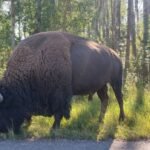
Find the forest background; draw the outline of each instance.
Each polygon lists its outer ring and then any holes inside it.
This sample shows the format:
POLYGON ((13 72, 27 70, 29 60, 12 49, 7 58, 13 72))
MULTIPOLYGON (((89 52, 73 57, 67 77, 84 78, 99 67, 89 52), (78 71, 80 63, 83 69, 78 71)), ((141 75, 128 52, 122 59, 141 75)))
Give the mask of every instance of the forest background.
POLYGON ((61 137, 102 139, 109 137, 128 139, 146 138, 150 138, 150 1, 148 0, 0 0, 0 76, 2 76, 6 67, 7 61, 13 49, 19 41, 33 34, 43 31, 63 31, 72 33, 104 44, 112 48, 119 53, 123 63, 124 69, 124 73, 123 77, 124 85, 123 91, 124 93, 125 109, 127 117, 126 121, 124 123, 120 124, 116 121, 119 111, 113 94, 110 88, 110 105, 103 124, 99 124, 97 121, 99 110, 99 101, 96 95, 94 101, 89 104, 87 101, 87 97, 78 97, 79 100, 73 102, 72 117, 69 122, 63 121, 62 129, 54 132, 49 135, 47 131, 53 119, 49 120, 48 118, 35 117, 31 126, 25 134, 24 132, 24 136, 56 136, 61 137), (46 128, 40 128, 41 123, 46 128))

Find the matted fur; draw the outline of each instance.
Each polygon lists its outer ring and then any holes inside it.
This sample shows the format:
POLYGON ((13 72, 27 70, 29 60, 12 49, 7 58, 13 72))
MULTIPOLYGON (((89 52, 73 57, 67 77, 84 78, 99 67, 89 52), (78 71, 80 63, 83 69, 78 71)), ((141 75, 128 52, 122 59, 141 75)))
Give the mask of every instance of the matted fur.
MULTIPOLYGON (((49 33, 40 33, 32 36, 26 39, 19 43, 19 44, 15 49, 8 62, 7 68, 3 78, 0 86, 3 87, 0 91, 4 97, 4 103, 0 104, 0 109, 9 108, 5 111, 9 111, 11 109, 15 110, 16 109, 24 111, 24 118, 34 114, 37 115, 42 115, 49 116, 53 115, 57 113, 61 113, 64 117, 69 118, 70 101, 72 93, 71 82, 72 74, 70 54, 70 42, 60 33, 51 32, 49 33)), ((13 117, 9 118, 10 115, 8 115, 9 120, 14 120, 13 117)), ((17 115, 15 114, 14 119, 17 115)))
POLYGON ((69 118, 70 114, 70 102, 72 95, 89 94, 87 93, 95 92, 103 87, 107 83, 113 81, 118 81, 121 86, 122 69, 122 65, 120 60, 116 53, 112 50, 104 46, 77 36, 72 35, 67 33, 59 32, 43 32, 31 36, 24 40, 20 42, 13 52, 8 62, 6 70, 4 76, 0 82, 0 92, 2 95, 4 100, 0 105, 0 132, 6 132, 8 128, 13 128, 17 132, 24 120, 29 118, 33 115, 39 115, 48 116, 55 115, 55 121, 54 126, 59 125, 62 116, 69 118))

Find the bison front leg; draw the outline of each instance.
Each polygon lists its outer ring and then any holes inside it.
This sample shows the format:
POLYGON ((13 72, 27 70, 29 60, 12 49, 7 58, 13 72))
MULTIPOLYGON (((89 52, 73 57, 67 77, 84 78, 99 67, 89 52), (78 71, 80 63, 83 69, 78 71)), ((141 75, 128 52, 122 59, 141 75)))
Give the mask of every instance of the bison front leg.
POLYGON ((97 92, 99 99, 100 97, 101 103, 101 107, 99 119, 99 122, 102 122, 107 108, 108 104, 108 98, 107 89, 107 85, 104 86, 99 90, 97 92))
POLYGON ((24 128, 27 129, 31 124, 32 120, 32 116, 27 116, 25 119, 25 124, 24 128))
POLYGON ((63 115, 59 114, 55 114, 54 117, 54 122, 52 128, 55 129, 60 128, 60 123, 62 119, 63 115))
POLYGON ((21 126, 24 121, 24 119, 23 118, 19 118, 19 120, 14 120, 14 122, 12 122, 12 124, 13 130, 16 135, 21 133, 21 126))
POLYGON ((94 92, 92 93, 93 92, 89 93, 88 97, 88 101, 92 101, 93 99, 94 92))

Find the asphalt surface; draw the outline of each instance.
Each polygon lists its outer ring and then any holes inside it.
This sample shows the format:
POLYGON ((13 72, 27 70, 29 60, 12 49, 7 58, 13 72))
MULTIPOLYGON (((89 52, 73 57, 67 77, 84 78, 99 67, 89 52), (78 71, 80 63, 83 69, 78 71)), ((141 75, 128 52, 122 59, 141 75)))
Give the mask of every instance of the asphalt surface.
POLYGON ((48 140, 44 139, 40 140, 34 140, 31 139, 27 140, 6 140, 0 141, 0 150, 150 150, 150 140, 140 141, 131 142, 114 140, 100 141, 99 142, 82 140, 48 140))

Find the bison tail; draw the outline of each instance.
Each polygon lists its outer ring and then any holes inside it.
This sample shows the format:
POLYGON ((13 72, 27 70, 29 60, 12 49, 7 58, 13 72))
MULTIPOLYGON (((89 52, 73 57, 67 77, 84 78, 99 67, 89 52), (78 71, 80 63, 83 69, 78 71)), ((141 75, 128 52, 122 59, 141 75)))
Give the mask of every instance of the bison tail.
POLYGON ((111 83, 110 83, 115 93, 116 94, 120 96, 118 97, 122 97, 123 93, 122 95, 122 85, 123 81, 122 76, 123 78, 123 72, 122 65, 120 65, 119 69, 118 74, 117 74, 111 79, 111 83))

